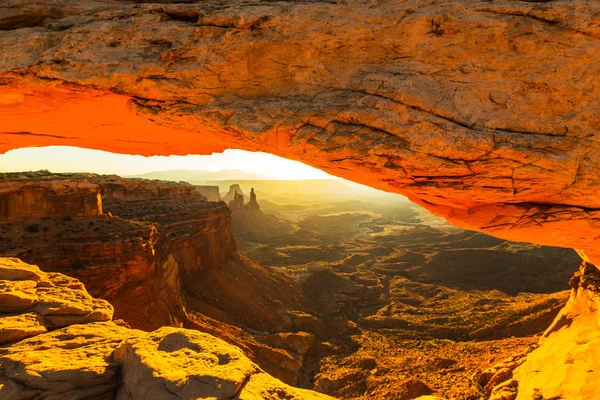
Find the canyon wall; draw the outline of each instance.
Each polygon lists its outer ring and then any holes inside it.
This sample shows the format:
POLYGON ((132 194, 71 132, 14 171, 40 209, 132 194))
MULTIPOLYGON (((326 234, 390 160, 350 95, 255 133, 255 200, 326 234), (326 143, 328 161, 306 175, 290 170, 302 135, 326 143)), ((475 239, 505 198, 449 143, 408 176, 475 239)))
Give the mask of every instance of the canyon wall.
POLYGON ((68 399, 113 399, 128 400, 184 398, 255 399, 275 400, 284 397, 291 400, 332 399, 328 396, 289 386, 267 374, 244 355, 240 349, 210 335, 198 331, 167 327, 148 333, 125 327, 121 321, 112 321, 112 307, 106 301, 93 298, 78 280, 58 273, 44 273, 36 266, 27 264, 17 259, 0 258, 0 346, 0 398, 7 399, 55 398, 68 399))
MULTIPOLYGON (((165 326, 186 327, 214 334, 240 346, 267 371, 293 385, 301 368, 303 355, 260 343, 243 329, 266 333, 294 332, 305 327, 298 320, 313 317, 303 313, 298 284, 291 279, 254 263, 238 254, 232 232, 230 211, 225 204, 207 201, 188 184, 79 173, 78 178, 100 189, 104 200, 105 213, 99 216, 83 218, 0 219, 0 255, 19 258, 27 262, 38 264, 44 271, 60 272, 84 282, 91 295, 108 300, 115 308, 114 315, 134 328, 150 331, 165 326)), ((36 178, 23 183, 8 174, 0 174, 0 185, 15 191, 27 192, 36 178)), ((32 173, 45 182, 62 182, 64 175, 42 172, 32 173)), ((63 187, 66 197, 69 187, 63 187)))
POLYGON ((135 178, 122 178, 116 175, 98 175, 90 174, 89 179, 100 186, 103 200, 121 200, 125 201, 136 200, 143 200, 155 198, 164 198, 175 197, 184 198, 199 197, 202 195, 197 193, 192 185, 185 182, 176 182, 156 180, 151 180, 135 178))
POLYGON ((31 179, 27 177, 12 180, 3 180, 0 184, 0 220, 16 220, 26 218, 44 218, 85 217, 102 215, 102 205, 99 186, 81 178, 49 179, 31 179))
MULTIPOLYGON (((82 187, 92 187, 98 201, 105 196, 105 215, 63 219, 60 214, 43 216, 37 219, 0 218, 0 254, 39 264, 43 270, 59 272, 74 276, 86 284, 91 294, 109 300, 115 307, 115 316, 140 329, 152 330, 165 325, 182 326, 186 319, 181 288, 182 278, 186 278, 199 268, 217 268, 236 251, 229 223, 229 212, 225 206, 217 203, 207 203, 186 184, 86 174, 72 180, 82 187)), ((61 176, 49 174, 42 178, 14 180, 5 174, 0 184, 0 190, 10 196, 21 194, 26 197, 32 197, 40 186, 55 187, 52 195, 63 199, 66 205, 65 210, 70 210, 79 204, 79 197, 61 176)))
POLYGON ((443 0, 385 0, 367 7, 360 1, 335 2, 179 3, 122 1, 118 2, 45 0, 33 7, 20 0, 11 0, 0 5, 0 49, 0 151, 27 146, 62 144, 144 155, 205 154, 230 148, 269 152, 308 163, 329 173, 385 190, 398 192, 460 226, 508 239, 584 249, 592 261, 600 261, 595 238, 600 234, 597 196, 598 170, 600 30, 598 2, 561 0, 538 2, 443 0))

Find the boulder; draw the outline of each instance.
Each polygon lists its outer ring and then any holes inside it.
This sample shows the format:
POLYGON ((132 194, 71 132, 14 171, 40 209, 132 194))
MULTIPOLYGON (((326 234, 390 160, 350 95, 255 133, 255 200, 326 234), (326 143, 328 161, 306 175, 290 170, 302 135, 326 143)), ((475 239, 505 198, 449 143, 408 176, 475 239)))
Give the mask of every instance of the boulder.
POLYGON ((195 331, 169 327, 163 327, 149 334, 124 340, 115 350, 113 360, 121 365, 123 380, 117 394, 116 400, 146 399, 167 400, 194 398, 237 399, 280 399, 282 395, 287 399, 326 399, 330 397, 305 390, 292 388, 262 371, 259 367, 247 358, 240 349, 210 335, 195 331))
POLYGON ((10 315, 4 314, 0 314, 0 345, 12 342, 17 341, 43 333, 47 331, 43 317, 36 313, 26 313, 24 314, 10 315))

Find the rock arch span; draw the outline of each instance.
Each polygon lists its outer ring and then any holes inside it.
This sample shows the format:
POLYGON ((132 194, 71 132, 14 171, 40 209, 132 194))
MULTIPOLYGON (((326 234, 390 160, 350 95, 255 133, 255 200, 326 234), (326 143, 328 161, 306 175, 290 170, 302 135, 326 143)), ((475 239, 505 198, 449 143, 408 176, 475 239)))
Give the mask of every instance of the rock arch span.
POLYGON ((298 160, 347 179, 404 195, 458 225, 508 239, 581 249, 589 260, 600 263, 596 240, 600 233, 599 171, 600 101, 600 6, 597 2, 571 1, 529 2, 415 1, 386 0, 378 2, 242 2, 110 1, 8 0, 0 8, 0 150, 43 145, 70 145, 141 155, 204 154, 231 148, 263 151, 298 160))

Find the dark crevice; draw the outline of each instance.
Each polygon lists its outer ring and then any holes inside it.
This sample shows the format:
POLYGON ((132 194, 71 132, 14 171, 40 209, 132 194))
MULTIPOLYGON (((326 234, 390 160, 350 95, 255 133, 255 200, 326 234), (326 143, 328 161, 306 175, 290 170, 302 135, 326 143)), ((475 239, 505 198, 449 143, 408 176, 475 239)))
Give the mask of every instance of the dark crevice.
MULTIPOLYGON (((594 34, 571 27, 564 25, 562 21, 558 21, 550 19, 544 18, 538 15, 532 14, 532 12, 509 11, 505 11, 493 9, 484 9, 482 11, 500 15, 511 16, 526 18, 534 20, 550 26, 555 28, 568 30, 574 32, 590 37, 597 38, 594 34)), ((535 2, 534 0, 529 2, 535 2)), ((538 1, 540 3, 544 1, 538 1)))
POLYGON ((240 386, 229 400, 234 400, 239 399, 239 396, 251 378, 251 377, 257 372, 253 371, 245 377, 240 386))
POLYGON ((62 139, 73 139, 73 137, 62 136, 58 135, 45 134, 29 132, 20 131, 18 132, 0 132, 0 135, 4 134, 5 135, 20 135, 27 136, 27 135, 31 136, 48 137, 62 139))

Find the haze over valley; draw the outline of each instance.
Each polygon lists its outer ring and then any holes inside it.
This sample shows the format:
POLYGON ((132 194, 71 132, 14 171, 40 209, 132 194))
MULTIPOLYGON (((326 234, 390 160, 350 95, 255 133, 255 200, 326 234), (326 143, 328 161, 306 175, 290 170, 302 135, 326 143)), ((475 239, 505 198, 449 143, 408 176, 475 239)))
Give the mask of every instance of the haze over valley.
POLYGON ((114 308, 114 317, 128 327, 151 331, 164 326, 184 327, 211 334, 241 349, 246 356, 266 372, 288 384, 344 399, 411 399, 432 394, 445 398, 471 400, 491 394, 508 367, 517 367, 570 297, 567 283, 580 262, 573 250, 506 241, 457 228, 397 194, 387 193, 333 177, 325 179, 275 179, 268 175, 232 169, 219 171, 191 170, 153 171, 125 178, 89 173, 20 172, 0 174, 1 199, 0 254, 34 264, 49 273, 59 272, 80 279, 92 296, 107 300, 114 308))

